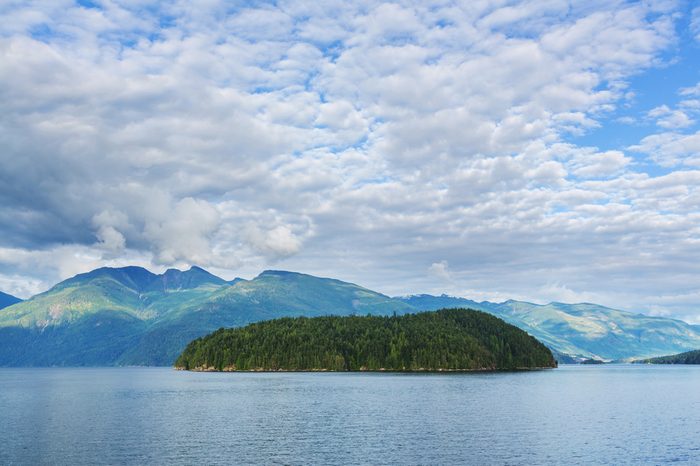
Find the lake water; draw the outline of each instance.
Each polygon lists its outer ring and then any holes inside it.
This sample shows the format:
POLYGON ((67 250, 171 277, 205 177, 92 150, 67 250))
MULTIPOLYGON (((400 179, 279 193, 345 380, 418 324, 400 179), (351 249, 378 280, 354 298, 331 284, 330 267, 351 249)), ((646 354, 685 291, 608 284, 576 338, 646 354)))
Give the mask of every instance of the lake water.
POLYGON ((186 373, 164 368, 0 369, 0 464, 338 464, 626 464, 682 462, 700 465, 700 366, 605 366, 564 366, 555 370, 516 373, 419 375, 395 374, 271 373, 186 373))

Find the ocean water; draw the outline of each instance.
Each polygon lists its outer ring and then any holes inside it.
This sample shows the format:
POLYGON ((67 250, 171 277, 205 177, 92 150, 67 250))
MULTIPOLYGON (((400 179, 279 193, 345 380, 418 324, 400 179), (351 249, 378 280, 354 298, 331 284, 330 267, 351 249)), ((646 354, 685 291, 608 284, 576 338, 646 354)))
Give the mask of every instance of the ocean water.
POLYGON ((608 366, 563 366, 558 369, 532 372, 476 374, 230 373, 187 373, 164 368, 84 368, 0 369, 0 465, 193 464, 582 464, 663 464, 673 462, 700 464, 700 366, 652 366, 612 365, 608 366))

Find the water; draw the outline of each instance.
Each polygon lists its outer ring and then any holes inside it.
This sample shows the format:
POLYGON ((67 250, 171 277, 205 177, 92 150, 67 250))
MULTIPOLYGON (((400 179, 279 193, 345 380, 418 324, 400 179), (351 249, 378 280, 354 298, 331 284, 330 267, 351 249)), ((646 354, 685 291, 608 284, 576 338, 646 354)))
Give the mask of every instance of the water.
POLYGON ((619 366, 565 366, 555 370, 518 373, 419 375, 393 374, 271 373, 190 373, 161 368, 29 369, 0 369, 0 464, 345 464, 626 464, 682 462, 700 465, 700 366, 619 366))

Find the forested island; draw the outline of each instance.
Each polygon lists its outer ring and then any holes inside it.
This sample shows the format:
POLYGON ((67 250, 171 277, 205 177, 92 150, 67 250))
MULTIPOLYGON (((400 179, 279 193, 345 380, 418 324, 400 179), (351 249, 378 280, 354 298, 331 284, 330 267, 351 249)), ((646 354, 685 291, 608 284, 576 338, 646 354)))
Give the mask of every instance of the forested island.
POLYGON ((338 316, 283 318, 255 323, 244 327, 219 330, 209 335, 192 341, 175 362, 176 369, 202 371, 467 371, 512 370, 556 367, 556 361, 548 348, 527 333, 487 313, 463 309, 445 309, 440 311, 390 316, 338 316))
POLYGON ((700 364, 700 350, 695 350, 693 351, 686 352, 679 354, 674 355, 652 358, 648 359, 640 361, 640 363, 655 364, 700 364))

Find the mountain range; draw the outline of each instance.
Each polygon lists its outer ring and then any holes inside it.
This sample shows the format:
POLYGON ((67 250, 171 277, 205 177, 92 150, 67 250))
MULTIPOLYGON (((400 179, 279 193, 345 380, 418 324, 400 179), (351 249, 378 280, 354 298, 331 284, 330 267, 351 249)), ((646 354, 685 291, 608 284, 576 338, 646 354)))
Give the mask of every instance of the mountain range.
POLYGON ((170 365, 190 341, 222 327, 238 327, 253 322, 281 317, 335 315, 388 315, 455 307, 470 308, 490 313, 526 331, 551 348, 561 363, 587 358, 610 360, 647 358, 700 348, 700 329, 677 320, 632 313, 590 304, 572 304, 554 303, 543 305, 514 301, 500 303, 478 302, 458 297, 422 295, 393 298, 348 282, 292 272, 267 270, 251 280, 238 279, 227 281, 196 266, 186 271, 171 269, 158 275, 139 267, 119 268, 102 268, 65 280, 43 293, 0 310, 0 366, 170 365))
POLYGON ((570 304, 553 302, 545 305, 540 305, 519 301, 509 300, 501 303, 479 302, 447 296, 416 295, 400 299, 417 309, 426 310, 448 307, 466 307, 491 313, 531 334, 554 351, 561 362, 572 362, 568 359, 629 360, 673 353, 674 348, 695 349, 700 348, 700 329, 679 320, 628 312, 588 303, 570 304))

